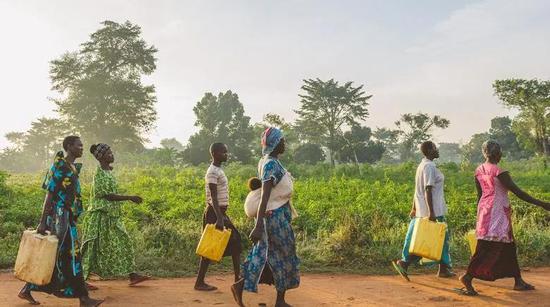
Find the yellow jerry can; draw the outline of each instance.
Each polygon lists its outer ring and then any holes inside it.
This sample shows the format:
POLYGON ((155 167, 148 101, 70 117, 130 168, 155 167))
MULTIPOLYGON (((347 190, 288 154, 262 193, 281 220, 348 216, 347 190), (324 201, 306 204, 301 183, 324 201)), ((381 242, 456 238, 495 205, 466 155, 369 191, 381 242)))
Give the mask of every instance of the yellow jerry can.
POLYGON ((217 262, 221 260, 223 256, 225 250, 228 244, 231 234, 231 230, 226 228, 225 227, 223 231, 217 230, 214 224, 207 224, 205 227, 198 245, 196 250, 196 254, 203 257, 217 262))
POLYGON ((447 225, 444 223, 435 222, 431 221, 427 218, 417 218, 414 226, 412 238, 409 250, 409 253, 415 255, 426 258, 431 260, 438 261, 441 259, 447 225))
POLYGON ((468 243, 470 248, 471 254, 473 256, 476 250, 477 244, 476 230, 471 230, 465 234, 465 239, 466 239, 468 243))

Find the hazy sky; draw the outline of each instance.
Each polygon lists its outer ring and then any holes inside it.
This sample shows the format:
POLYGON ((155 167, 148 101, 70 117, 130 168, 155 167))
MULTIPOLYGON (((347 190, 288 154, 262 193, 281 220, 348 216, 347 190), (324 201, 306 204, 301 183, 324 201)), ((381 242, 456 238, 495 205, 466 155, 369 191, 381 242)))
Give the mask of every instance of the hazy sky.
MULTIPOLYGON (((374 95, 370 102, 370 116, 365 125, 372 127, 392 126, 401 113, 422 111, 442 115, 452 121, 449 129, 436 133, 438 141, 467 141, 472 134, 487 130, 492 117, 514 113, 500 106, 492 93, 491 84, 494 79, 514 77, 550 79, 550 1, 541 0, 433 1, 175 1, 14 1, 0 0, 0 62, 1 110, 0 133, 28 130, 31 121, 40 116, 54 116, 54 106, 47 98, 56 95, 51 90, 48 76, 49 62, 66 51, 76 50, 105 19, 121 22, 128 20, 141 26, 144 38, 159 49, 157 71, 145 80, 157 87, 159 118, 155 129, 149 136, 154 146, 163 138, 175 137, 184 143, 195 130, 192 108, 205 92, 236 91, 253 121, 258 121, 266 112, 277 113, 291 120, 295 118, 293 111, 299 106, 298 92, 304 78, 333 78, 365 85, 367 92, 374 95)), ((8 143, 0 136, 0 148, 8 143)))

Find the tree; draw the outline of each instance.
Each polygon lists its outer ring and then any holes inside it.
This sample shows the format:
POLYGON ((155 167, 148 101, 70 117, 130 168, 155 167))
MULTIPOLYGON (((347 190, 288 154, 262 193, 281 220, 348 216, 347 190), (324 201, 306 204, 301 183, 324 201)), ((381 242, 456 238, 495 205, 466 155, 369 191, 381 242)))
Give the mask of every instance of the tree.
POLYGON ((503 152, 505 156, 512 160, 516 160, 524 158, 528 158, 532 155, 531 151, 522 149, 517 139, 516 135, 512 129, 512 120, 508 117, 496 117, 491 120, 491 127, 489 131, 490 138, 498 142, 501 146, 503 152))
POLYGON ((309 164, 315 164, 321 162, 325 160, 325 156, 321 146, 317 144, 306 143, 304 144, 300 144, 296 149, 293 156, 295 161, 298 163, 309 164))
POLYGON ((327 148, 330 158, 331 164, 334 165, 334 155, 337 151, 344 126, 348 126, 359 125, 359 121, 368 118, 368 101, 373 95, 366 95, 363 89, 363 85, 356 87, 353 86, 353 82, 346 82, 343 86, 333 79, 326 81, 318 79, 306 79, 301 89, 306 93, 298 95, 301 99, 300 109, 294 111, 300 116, 297 121, 297 125, 302 132, 308 136, 308 141, 321 144, 327 148))
POLYGON ((529 120, 523 122, 522 128, 526 129, 526 134, 531 136, 536 146, 537 153, 545 155, 550 155, 550 81, 543 81, 536 79, 529 80, 519 79, 508 79, 504 80, 496 80, 493 84, 494 93, 500 100, 503 105, 509 108, 519 109, 521 118, 529 120))
POLYGON ((169 138, 165 139, 162 139, 160 142, 162 148, 167 149, 172 149, 176 151, 183 151, 184 149, 184 147, 177 139, 173 138, 169 138))
POLYGON ((197 103, 193 110, 196 116, 195 126, 199 127, 199 131, 190 137, 187 145, 184 150, 183 155, 185 161, 194 164, 198 164, 204 162, 208 162, 210 158, 209 149, 210 144, 216 142, 221 142, 228 145, 231 158, 245 163, 250 161, 251 155, 251 143, 254 136, 254 132, 250 122, 250 118, 244 114, 244 108, 236 93, 228 91, 217 96, 207 92, 202 99, 197 103))
POLYGON ((343 134, 341 146, 337 153, 339 160, 345 162, 354 162, 358 164, 366 162, 369 163, 373 163, 380 160, 385 150, 384 145, 380 142, 371 141, 372 131, 369 127, 365 127, 354 125, 351 129, 343 134))
POLYGON ((399 149, 398 143, 399 139, 400 131, 398 130, 394 130, 386 128, 377 128, 373 133, 373 139, 385 149, 381 158, 383 162, 397 162, 399 155, 398 149, 399 149))
POLYGON ((430 139, 434 128, 438 128, 445 129, 450 125, 450 121, 438 115, 432 116, 426 113, 419 113, 415 114, 409 113, 401 115, 401 118, 395 123, 400 133, 401 142, 400 147, 400 159, 403 161, 408 161, 413 157, 418 145, 423 142, 430 139))
POLYGON ((146 43, 141 37, 141 28, 127 21, 121 24, 110 21, 104 21, 101 28, 90 35, 90 39, 82 44, 80 50, 66 54, 51 62, 50 75, 53 88, 61 96, 53 100, 59 113, 73 131, 79 134, 89 142, 102 142, 111 144, 120 149, 134 151, 142 149, 145 140, 142 134, 152 129, 156 116, 155 106, 156 100, 154 85, 143 85, 140 77, 153 73, 156 68, 155 47, 146 43))
POLYGON ((460 162, 462 157, 461 152, 460 145, 457 143, 439 143, 438 146, 439 144, 438 150, 439 148, 440 156, 439 161, 444 162, 451 162, 458 163, 460 162))
POLYGON ((490 138, 490 134, 485 132, 486 133, 482 133, 474 134, 470 140, 467 144, 463 145, 462 150, 463 159, 471 163, 481 163, 485 160, 482 151, 482 144, 490 138))
POLYGON ((7 139, 13 146, 3 152, 2 160, 7 163, 11 163, 10 169, 17 171, 34 171, 47 168, 53 159, 55 152, 62 150, 61 142, 66 133, 62 124, 58 119, 41 117, 31 123, 31 128, 25 132, 11 132, 5 135, 7 139))

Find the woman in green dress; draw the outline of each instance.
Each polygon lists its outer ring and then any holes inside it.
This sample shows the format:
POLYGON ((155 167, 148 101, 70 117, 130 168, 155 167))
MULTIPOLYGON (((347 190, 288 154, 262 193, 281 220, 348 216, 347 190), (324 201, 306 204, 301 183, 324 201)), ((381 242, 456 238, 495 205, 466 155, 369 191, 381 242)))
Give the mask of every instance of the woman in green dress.
MULTIPOLYGON (((118 194, 117 182, 112 172, 113 168, 111 165, 114 161, 114 155, 109 145, 105 144, 91 145, 90 151, 99 162, 92 184, 90 206, 88 210, 84 228, 84 238, 82 246, 83 260, 83 266, 86 279, 91 272, 102 278, 115 278, 129 276, 131 286, 151 278, 134 272, 135 266, 133 246, 121 219, 121 202, 128 201, 138 204, 142 202, 142 198, 138 196, 127 196, 118 194)), ((88 284, 90 291, 97 288, 88 284)))

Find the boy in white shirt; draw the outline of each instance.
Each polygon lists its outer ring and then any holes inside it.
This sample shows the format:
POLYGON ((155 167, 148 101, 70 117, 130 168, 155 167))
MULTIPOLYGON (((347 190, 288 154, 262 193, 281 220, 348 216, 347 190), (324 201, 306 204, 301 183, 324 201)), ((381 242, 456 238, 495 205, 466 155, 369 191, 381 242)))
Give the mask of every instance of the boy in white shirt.
MULTIPOLYGON (((206 201, 206 207, 203 218, 203 228, 208 224, 215 224, 217 228, 221 230, 225 227, 231 230, 231 236, 223 256, 232 256, 235 278, 235 282, 240 279, 240 254, 242 250, 241 238, 239 233, 229 218, 226 213, 229 203, 229 197, 228 180, 221 166, 223 162, 227 162, 228 151, 227 146, 222 143, 213 143, 210 147, 210 152, 212 159, 212 163, 209 167, 205 175, 206 201)), ((201 257, 198 275, 194 289, 200 291, 212 291, 217 289, 216 287, 206 284, 204 280, 210 261, 210 260, 201 257)))

